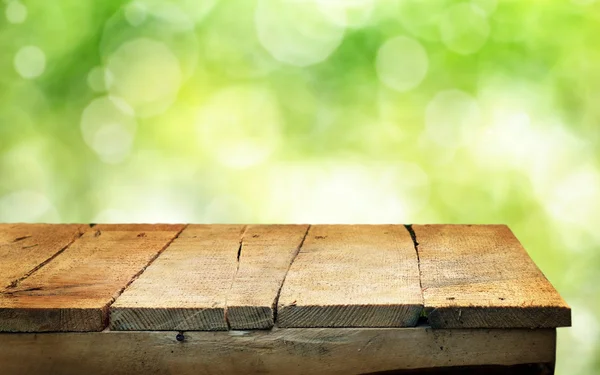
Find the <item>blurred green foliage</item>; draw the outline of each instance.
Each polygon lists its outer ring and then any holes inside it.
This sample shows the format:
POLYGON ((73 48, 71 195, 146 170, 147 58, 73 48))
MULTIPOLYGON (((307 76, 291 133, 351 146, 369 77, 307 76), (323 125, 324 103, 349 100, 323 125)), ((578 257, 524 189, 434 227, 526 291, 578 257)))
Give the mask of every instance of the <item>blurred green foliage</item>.
POLYGON ((600 271, 600 169, 600 6, 593 0, 500 1, 492 0, 260 0, 86 1, 3 0, 4 17, 0 20, 0 221, 91 222, 383 222, 508 223, 544 272, 573 307, 573 328, 559 330, 558 374, 594 374, 600 372, 600 271))

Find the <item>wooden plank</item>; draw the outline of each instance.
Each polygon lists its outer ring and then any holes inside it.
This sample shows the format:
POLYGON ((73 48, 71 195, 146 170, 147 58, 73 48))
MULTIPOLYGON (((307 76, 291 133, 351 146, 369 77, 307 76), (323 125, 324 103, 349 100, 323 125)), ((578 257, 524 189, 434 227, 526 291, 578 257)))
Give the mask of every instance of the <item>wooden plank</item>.
POLYGON ((516 365, 526 363, 554 363, 556 336, 554 329, 527 330, 517 329, 479 329, 434 330, 424 327, 409 328, 344 328, 276 329, 265 331, 185 332, 183 341, 176 340, 178 332, 104 332, 90 333, 0 334, 0 359, 3 374, 39 374, 58 373, 66 375, 74 374, 130 374, 134 373, 153 374, 223 374, 282 373, 293 375, 300 374, 353 374, 406 369, 443 368, 451 366, 500 365, 516 365))
POLYGON ((316 225, 311 227, 304 243, 290 269, 283 285, 278 305, 277 324, 281 327, 398 327, 415 325, 422 309, 422 298, 419 283, 419 273, 416 253, 408 231, 401 225, 316 225))
POLYGON ((232 287, 227 297, 226 314, 230 329, 265 329, 273 327, 274 321, 276 300, 287 272, 300 247, 309 227, 308 225, 259 225, 248 227, 243 238, 238 268, 232 287))
POLYGON ((419 250, 420 268, 425 307, 431 326, 439 328, 484 328, 488 327, 501 328, 532 328, 570 326, 571 320, 570 308, 544 276, 509 229, 503 225, 413 225, 419 250))
POLYGON ((104 329, 107 321, 108 306, 135 276, 165 248, 183 226, 170 231, 154 231, 143 232, 128 230, 122 231, 118 226, 109 230, 91 229, 48 264, 14 287, 8 288, 0 293, 0 331, 23 332, 66 331, 95 331, 104 329))
POLYGON ((181 234, 161 255, 115 302, 110 309, 110 327, 114 330, 227 330, 225 311, 227 295, 231 288, 234 276, 237 270, 237 257, 241 239, 245 225, 190 225, 181 234))
POLYGON ((0 224, 0 280, 0 289, 11 285, 15 286, 22 279, 27 277, 67 247, 84 232, 88 225, 63 225, 41 224, 0 224))

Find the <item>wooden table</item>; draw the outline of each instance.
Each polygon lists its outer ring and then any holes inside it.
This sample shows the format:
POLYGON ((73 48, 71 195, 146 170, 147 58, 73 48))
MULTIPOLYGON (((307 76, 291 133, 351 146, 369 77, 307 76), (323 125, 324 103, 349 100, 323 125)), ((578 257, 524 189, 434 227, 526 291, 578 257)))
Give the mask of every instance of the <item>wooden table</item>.
POLYGON ((141 373, 195 374, 268 373, 299 374, 399 373, 472 374, 553 374, 555 361, 556 327, 570 326, 571 310, 540 271, 509 229, 502 225, 160 225, 141 224, 101 225, 0 224, 0 374, 118 374, 141 373))

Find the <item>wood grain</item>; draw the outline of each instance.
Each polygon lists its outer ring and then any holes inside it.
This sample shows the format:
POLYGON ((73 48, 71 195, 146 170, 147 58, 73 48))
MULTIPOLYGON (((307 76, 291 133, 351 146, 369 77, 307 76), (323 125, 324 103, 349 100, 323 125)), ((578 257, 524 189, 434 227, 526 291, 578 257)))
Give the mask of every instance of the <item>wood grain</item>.
POLYGON ((39 268, 49 260, 63 250, 83 233, 88 226, 84 225, 25 224, 0 224, 0 289, 16 284, 39 268))
POLYGON ((432 328, 484 328, 488 327, 501 328, 529 328, 569 326, 571 322, 570 310, 568 306, 531 259, 508 227, 501 225, 414 225, 413 229, 416 235, 420 260, 420 268, 425 308, 432 328))
POLYGON ((304 243, 290 269, 282 288, 278 306, 277 324, 281 327, 399 327, 415 325, 423 306, 419 280, 417 257, 411 238, 405 228, 399 225, 316 225, 311 227, 304 243))
POLYGON ((42 268, 15 286, 5 289, 0 295, 0 331, 23 332, 66 331, 97 331, 105 328, 107 319, 108 306, 128 284, 177 235, 178 230, 145 232, 135 231, 131 226, 122 231, 118 226, 108 230, 92 229, 74 242, 63 252, 42 268))
POLYGON ((274 325, 275 308, 276 300, 285 277, 290 266, 297 253, 309 227, 308 225, 257 225, 248 227, 243 238, 238 270, 235 275, 232 287, 227 296, 227 319, 231 329, 268 329, 274 325))
POLYGON ((114 330, 224 330, 228 329, 225 317, 226 302, 237 268, 237 257, 241 239, 245 226, 239 225, 190 225, 181 234, 141 276, 115 301, 110 310, 110 327, 114 330))
POLYGON ((355 374, 407 369, 444 368, 450 366, 513 365, 525 363, 554 363, 556 334, 554 329, 527 330, 517 329, 501 329, 497 330, 479 329, 434 330, 424 327, 409 328, 339 328, 275 329, 267 331, 185 332, 183 341, 176 341, 177 332, 122 332, 19 334, 0 334, 0 361, 3 375, 22 374, 99 374, 237 374, 355 374))

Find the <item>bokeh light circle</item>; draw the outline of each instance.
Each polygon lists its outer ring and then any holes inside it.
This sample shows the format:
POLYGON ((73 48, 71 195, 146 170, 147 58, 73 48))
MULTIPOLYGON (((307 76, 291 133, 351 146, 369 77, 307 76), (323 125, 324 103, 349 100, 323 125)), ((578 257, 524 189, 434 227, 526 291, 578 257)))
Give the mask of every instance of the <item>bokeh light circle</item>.
POLYGON ((426 1, 420 0, 403 0, 398 2, 396 12, 403 26, 414 36, 427 41, 437 41, 440 39, 439 32, 439 23, 445 9, 447 0, 430 0, 426 1))
POLYGON ((132 26, 136 27, 140 25, 145 21, 147 14, 146 6, 142 2, 134 1, 125 6, 124 10, 124 14, 126 19, 132 26))
POLYGON ((332 23, 316 2, 312 0, 259 0, 255 12, 255 24, 258 38, 263 47, 277 60, 283 63, 303 67, 319 63, 327 59, 337 48, 342 42, 345 31, 345 27, 332 23))
POLYGON ((368 23, 373 13, 375 0, 314 0, 323 14, 334 24, 342 27, 357 28, 364 26, 368 23))
POLYGON ((45 71, 46 65, 46 56, 40 48, 36 46, 26 46, 19 49, 14 59, 14 66, 17 72, 24 78, 30 79, 38 77, 45 71))
MULTIPOLYGON (((199 54, 197 37, 195 31, 195 21, 200 15, 191 8, 191 3, 187 1, 164 2, 156 0, 137 0, 126 5, 112 16, 105 24, 99 47, 100 54, 107 73, 105 78, 110 94, 123 98, 133 107, 138 117, 147 118, 163 113, 170 107, 184 81, 191 77, 196 68, 199 54)), ((205 11, 209 11, 214 0, 197 5, 205 11)))
POLYGON ((108 90, 113 95, 124 99, 134 110, 138 117, 148 117, 162 113, 174 102, 182 82, 182 73, 177 58, 165 44, 157 41, 145 38, 140 38, 125 43, 108 58, 106 68, 113 78, 108 90))
POLYGON ((8 22, 14 24, 18 24, 22 23, 26 20, 27 16, 27 7, 19 1, 10 1, 6 6, 5 15, 8 22))
POLYGON ((440 32, 444 45, 449 49, 454 52, 465 55, 471 54, 477 52, 486 42, 490 32, 490 27, 485 14, 481 9, 473 5, 466 3, 461 3, 448 8, 440 20, 440 32))
POLYGON ((121 99, 115 97, 105 96, 94 100, 84 109, 81 120, 81 129, 84 140, 89 147, 99 156, 102 161, 113 164, 119 163, 126 159, 130 153, 133 143, 137 124, 134 115, 133 109, 125 102, 121 99))
POLYGON ((209 70, 215 69, 231 79, 250 78, 262 78, 271 72, 280 68, 280 63, 272 58, 271 54, 259 42, 253 16, 240 17, 240 13, 251 15, 255 12, 256 3, 243 1, 237 3, 235 7, 221 6, 217 17, 211 18, 211 26, 203 30, 203 49, 211 53, 204 53, 202 57, 203 67, 209 70))
POLYGON ((106 91, 107 87, 106 80, 105 75, 106 77, 106 72, 104 68, 100 67, 93 67, 88 74, 87 79, 88 86, 95 92, 102 92, 106 91))
POLYGON ((376 69, 379 79, 387 86, 399 92, 404 92, 412 89, 418 86, 425 77, 428 69, 428 57, 424 48, 416 40, 402 36, 398 36, 387 41, 381 46, 377 54, 376 61, 376 69))

